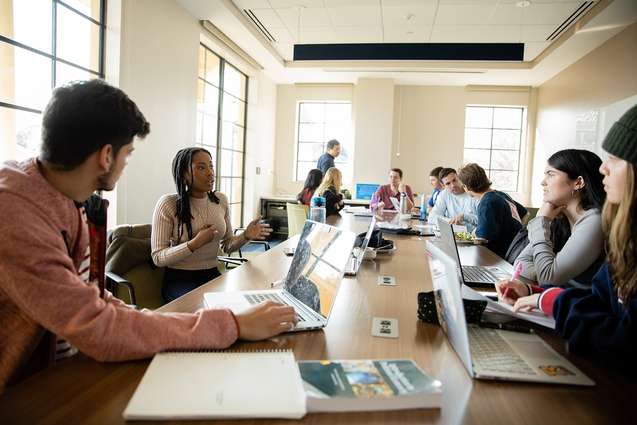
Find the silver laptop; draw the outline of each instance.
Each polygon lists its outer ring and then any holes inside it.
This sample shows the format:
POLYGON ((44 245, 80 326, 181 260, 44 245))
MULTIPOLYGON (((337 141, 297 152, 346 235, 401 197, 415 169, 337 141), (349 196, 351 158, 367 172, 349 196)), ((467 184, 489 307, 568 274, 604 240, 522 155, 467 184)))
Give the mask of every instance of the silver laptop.
POLYGON ((299 331, 322 328, 326 326, 341 283, 345 267, 351 253, 355 239, 355 233, 325 224, 307 220, 298 241, 290 267, 280 289, 257 290, 230 292, 213 292, 204 294, 204 302, 207 308, 228 308, 237 313, 263 301, 271 300, 294 307, 297 314, 298 324, 292 331, 299 331))
POLYGON ((455 260, 461 273, 462 280, 469 286, 489 286, 494 285, 499 280, 505 278, 509 278, 511 274, 508 274, 499 268, 494 266, 464 266, 461 264, 456 241, 452 225, 443 219, 438 217, 438 226, 441 234, 442 248, 449 256, 455 260))
POLYGON ((438 246, 426 241, 438 316, 441 325, 455 351, 471 377, 490 380, 507 380, 592 386, 596 384, 562 356, 556 352, 535 334, 520 333, 484 328, 472 325, 467 325, 462 301, 461 288, 457 267, 454 260, 438 246))
POLYGON ((348 262, 346 266, 344 274, 347 276, 355 276, 360 268, 372 234, 375 227, 376 220, 374 216, 370 221, 370 225, 368 229, 362 242, 360 247, 354 247, 351 254, 348 262))

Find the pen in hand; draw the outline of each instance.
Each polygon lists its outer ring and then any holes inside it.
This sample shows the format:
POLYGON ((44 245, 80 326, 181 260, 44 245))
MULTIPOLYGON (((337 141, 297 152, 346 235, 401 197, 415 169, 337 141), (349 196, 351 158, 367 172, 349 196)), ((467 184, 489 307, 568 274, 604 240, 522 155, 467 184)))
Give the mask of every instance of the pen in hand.
MULTIPOLYGON (((523 270, 523 265, 519 262, 515 267, 513 274, 510 280, 510 281, 514 281, 519 278, 523 270)), ((511 293, 514 291, 510 288, 506 288, 503 293, 503 299, 504 299, 508 298, 511 293)))

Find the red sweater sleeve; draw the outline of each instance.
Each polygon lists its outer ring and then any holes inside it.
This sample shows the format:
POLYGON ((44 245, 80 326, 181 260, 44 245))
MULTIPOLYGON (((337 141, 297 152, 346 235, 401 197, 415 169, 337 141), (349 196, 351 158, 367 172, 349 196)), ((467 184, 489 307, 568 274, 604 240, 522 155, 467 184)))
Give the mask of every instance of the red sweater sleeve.
MULTIPOLYGON (((100 298, 97 286, 84 283, 79 277, 57 228, 27 202, 17 197, 3 195, 0 204, 0 233, 4 241, 0 246, 0 303, 12 304, 41 326, 66 339, 87 355, 102 361, 118 361, 148 357, 160 351, 170 349, 224 348, 232 344, 238 337, 237 325, 230 310, 207 310, 194 313, 158 313, 131 309, 113 300, 100 298)), ((20 333, 20 328, 11 331, 20 333)))

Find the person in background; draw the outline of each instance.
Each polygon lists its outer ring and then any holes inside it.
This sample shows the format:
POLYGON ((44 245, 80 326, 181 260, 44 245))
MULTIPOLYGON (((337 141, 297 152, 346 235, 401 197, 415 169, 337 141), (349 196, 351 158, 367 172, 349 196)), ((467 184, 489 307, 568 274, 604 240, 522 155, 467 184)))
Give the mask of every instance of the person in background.
POLYGON ((342 210, 344 206, 343 196, 340 192, 342 184, 342 173, 336 168, 333 167, 328 169, 321 183, 314 193, 325 198, 326 216, 333 215, 338 215, 340 210, 342 210))
POLYGON ((296 321, 294 309, 273 303, 262 303, 236 315, 228 309, 199 310, 194 313, 162 313, 130 308, 89 277, 103 275, 104 271, 93 260, 103 256, 104 252, 91 252, 90 243, 94 236, 89 231, 83 204, 96 190, 113 190, 133 151, 135 137, 144 138, 150 131, 150 125, 134 102, 121 90, 97 79, 62 86, 55 89, 42 117, 42 140, 39 157, 19 162, 11 161, 0 166, 0 271, 0 394, 5 387, 80 351, 99 361, 126 361, 151 357, 158 352, 177 349, 225 349, 239 338, 249 340, 266 339, 292 328, 296 321))
POLYGON ((151 252, 154 264, 160 267, 165 267, 162 294, 167 303, 221 275, 217 266, 217 258, 220 246, 226 253, 234 252, 250 240, 264 240, 271 232, 271 228, 257 219, 253 220, 240 235, 234 236, 230 220, 230 210, 227 197, 214 189, 215 178, 211 154, 203 148, 183 148, 177 152, 172 164, 172 171, 177 193, 162 196, 157 203, 153 215, 151 239, 151 252))
POLYGON ((429 178, 430 183, 433 188, 432 194, 427 203, 429 211, 434 207, 436 201, 439 195, 444 188, 439 178, 440 171, 442 171, 443 167, 436 167, 430 171, 429 178))
POLYGON ((513 305, 514 311, 525 311, 539 309, 547 315, 555 318, 557 332, 567 340, 568 352, 592 355, 596 361, 603 361, 621 367, 623 372, 634 372, 637 353, 637 242, 637 159, 637 105, 635 105, 613 125, 605 138, 602 147, 609 155, 607 160, 603 162, 599 170, 603 176, 603 186, 607 196, 602 210, 602 226, 605 238, 606 253, 605 262, 593 278, 591 288, 551 288, 541 292, 541 288, 516 281, 499 281, 496 286, 499 298, 503 301, 513 305))
POLYGON ((403 195, 404 193, 407 204, 407 210, 410 211, 414 209, 414 200, 413 193, 409 185, 402 183, 403 173, 401 169, 397 168, 392 168, 388 174, 389 184, 380 186, 373 195, 370 202, 370 209, 394 209, 394 206, 391 200, 393 197, 399 204, 402 193, 403 195))
POLYGON ((520 218, 515 205, 500 193, 490 188, 491 184, 484 169, 477 164, 471 163, 461 168, 458 172, 458 177, 469 194, 478 200, 477 211, 478 223, 475 231, 476 237, 488 240, 485 246, 503 258, 511 242, 522 226, 520 218))
POLYGON ((455 170, 451 168, 443 168, 439 175, 440 180, 445 188, 439 195, 435 205, 432 209, 429 216, 429 223, 437 224, 438 218, 449 218, 451 224, 465 225, 468 231, 472 232, 477 224, 477 200, 472 197, 464 190, 455 170))
POLYGON ((587 150, 567 149, 555 153, 549 158, 541 184, 543 188, 543 203, 536 217, 527 224, 529 243, 513 263, 522 265, 522 276, 543 285, 590 286, 593 277, 603 262, 603 237, 601 211, 606 196, 599 171, 602 160, 595 154, 587 150))
POLYGON ((311 169, 306 178, 303 189, 297 196, 297 201, 302 204, 309 206, 312 197, 314 193, 317 188, 322 182, 323 174, 320 169, 311 169))
POLYGON ((335 167, 335 163, 334 160, 340 155, 341 151, 341 146, 339 141, 332 139, 327 143, 327 147, 326 152, 319 157, 316 168, 320 170, 323 174, 324 177, 328 170, 335 167))

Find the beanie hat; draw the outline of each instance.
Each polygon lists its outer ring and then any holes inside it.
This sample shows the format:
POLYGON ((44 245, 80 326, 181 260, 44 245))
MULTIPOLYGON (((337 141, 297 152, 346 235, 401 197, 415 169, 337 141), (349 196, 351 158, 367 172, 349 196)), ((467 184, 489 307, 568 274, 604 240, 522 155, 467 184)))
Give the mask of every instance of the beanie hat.
POLYGON ((617 157, 637 165, 637 104, 630 109, 616 122, 613 125, 605 138, 602 146, 605 151, 617 157))

